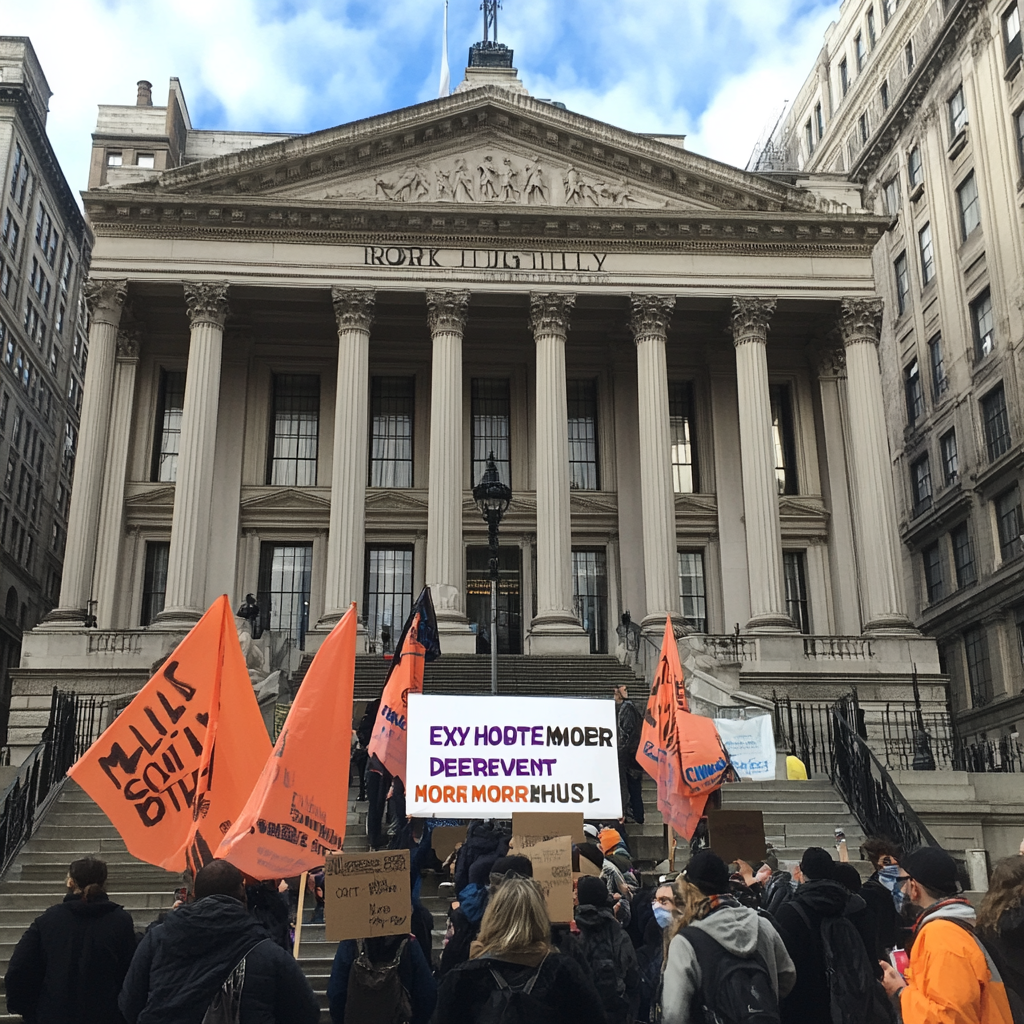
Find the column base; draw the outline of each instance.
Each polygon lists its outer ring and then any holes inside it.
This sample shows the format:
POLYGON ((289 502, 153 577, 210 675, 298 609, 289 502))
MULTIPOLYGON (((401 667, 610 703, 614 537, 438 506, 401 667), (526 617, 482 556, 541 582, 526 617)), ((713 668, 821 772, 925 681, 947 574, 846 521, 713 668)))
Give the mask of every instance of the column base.
POLYGON ((452 654, 477 654, 477 635, 470 630, 468 619, 453 616, 445 619, 438 617, 438 631, 442 657, 445 653, 452 654))
POLYGON ((880 637, 889 636, 917 636, 921 635, 920 631, 916 628, 906 616, 899 614, 888 614, 878 616, 865 624, 863 628, 863 635, 880 637))
MULTIPOLYGON (((642 633, 653 636, 657 636, 659 643, 663 636, 666 622, 669 617, 669 613, 654 613, 644 617, 640 624, 642 633)), ((686 623, 682 616, 677 614, 672 616, 673 630, 674 635, 678 639, 684 636, 691 635, 696 632, 691 626, 686 623)))
POLYGON ((744 631, 750 633, 795 633, 799 632, 792 620, 789 616, 781 613, 766 613, 754 616, 747 622, 744 631))
POLYGON ((581 656, 589 656, 591 652, 590 645, 590 636, 583 628, 576 617, 570 613, 551 613, 534 618, 526 638, 526 650, 529 655, 540 656, 558 655, 581 656))
POLYGON ((189 630, 197 624, 202 617, 203 612, 191 609, 181 608, 166 608, 153 618, 152 626, 163 631, 189 630))
MULTIPOLYGON (((332 612, 323 614, 316 624, 306 631, 305 652, 315 654, 329 634, 340 622, 344 616, 345 612, 332 612)), ((356 654, 365 654, 367 650, 367 631, 364 623, 360 618, 357 622, 356 649, 356 654)))
POLYGON ((34 629, 42 631, 76 631, 88 628, 85 621, 87 616, 86 609, 54 608, 46 615, 34 629))

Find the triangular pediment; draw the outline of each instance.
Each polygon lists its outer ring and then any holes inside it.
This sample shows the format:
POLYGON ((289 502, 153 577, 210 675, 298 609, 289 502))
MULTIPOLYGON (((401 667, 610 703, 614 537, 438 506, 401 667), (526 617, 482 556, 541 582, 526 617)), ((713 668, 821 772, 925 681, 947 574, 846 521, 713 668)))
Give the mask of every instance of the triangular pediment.
POLYGON ((241 506, 246 513, 263 512, 319 511, 330 508, 329 491, 325 490, 324 496, 302 489, 274 487, 258 494, 242 497, 241 506))

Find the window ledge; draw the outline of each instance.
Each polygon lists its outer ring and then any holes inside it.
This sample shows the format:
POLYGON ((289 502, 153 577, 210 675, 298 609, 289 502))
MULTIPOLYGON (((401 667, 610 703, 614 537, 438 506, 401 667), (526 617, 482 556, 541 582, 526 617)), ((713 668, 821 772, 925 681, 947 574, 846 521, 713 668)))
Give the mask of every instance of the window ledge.
POLYGON ((1013 80, 1021 70, 1022 62, 1022 58, 1018 55, 1008 66, 1003 76, 1005 81, 1009 82, 1013 80))
POLYGON ((951 142, 948 148, 947 153, 949 159, 953 159, 961 153, 966 146, 968 137, 967 125, 958 132, 958 133, 951 142))

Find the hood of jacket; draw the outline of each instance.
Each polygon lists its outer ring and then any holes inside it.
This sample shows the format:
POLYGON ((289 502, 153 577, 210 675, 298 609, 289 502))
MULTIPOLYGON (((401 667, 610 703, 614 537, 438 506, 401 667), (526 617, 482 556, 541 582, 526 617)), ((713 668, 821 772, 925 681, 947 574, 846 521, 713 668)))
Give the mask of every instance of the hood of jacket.
POLYGON ((101 894, 88 901, 83 900, 81 895, 69 892, 63 901, 63 906, 78 917, 90 919, 98 918, 122 909, 120 905, 111 902, 106 894, 101 894))
POLYGON ((589 904, 584 904, 575 909, 575 922, 582 932, 602 930, 611 926, 617 929, 621 929, 610 906, 597 907, 589 904))
POLYGON ((976 911, 969 901, 960 897, 952 897, 937 901, 923 911, 918 918, 915 927, 915 934, 919 932, 924 925, 934 920, 954 920, 973 927, 976 922, 976 911))
POLYGON ((866 902, 859 896, 850 893, 838 882, 828 879, 817 879, 804 882, 798 888, 794 898, 810 910, 824 917, 837 917, 845 913, 850 914, 866 908, 866 902))
POLYGON ((487 905, 489 891, 487 886, 480 886, 475 883, 471 883, 459 893, 459 906, 465 916, 470 922, 475 924, 481 921, 487 905))
POLYGON ((731 902, 716 909, 705 918, 692 924, 712 937, 727 950, 737 956, 750 957, 756 949, 759 935, 758 918, 757 912, 749 908, 731 902))
POLYGON ((1003 912, 998 923, 998 933, 1008 944, 1018 947, 1024 948, 1024 904, 1009 908, 1003 912))

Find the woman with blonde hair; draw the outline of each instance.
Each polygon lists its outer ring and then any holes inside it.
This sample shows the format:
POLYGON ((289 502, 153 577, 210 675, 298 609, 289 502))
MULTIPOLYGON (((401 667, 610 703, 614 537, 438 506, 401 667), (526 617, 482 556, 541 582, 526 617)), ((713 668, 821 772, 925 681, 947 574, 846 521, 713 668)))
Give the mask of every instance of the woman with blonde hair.
POLYGON ((992 873, 988 892, 983 899, 978 912, 976 930, 997 963, 1012 1005, 1014 992, 1024 1006, 1024 856, 1019 855, 1006 858, 997 863, 992 873))
POLYGON ((497 1020, 505 1024, 604 1024, 606 1017, 594 986, 573 959, 558 952, 550 943, 551 927, 541 889, 529 878, 507 877, 492 894, 477 939, 471 947, 471 959, 448 973, 441 982, 433 1024, 476 1024, 497 1020))

